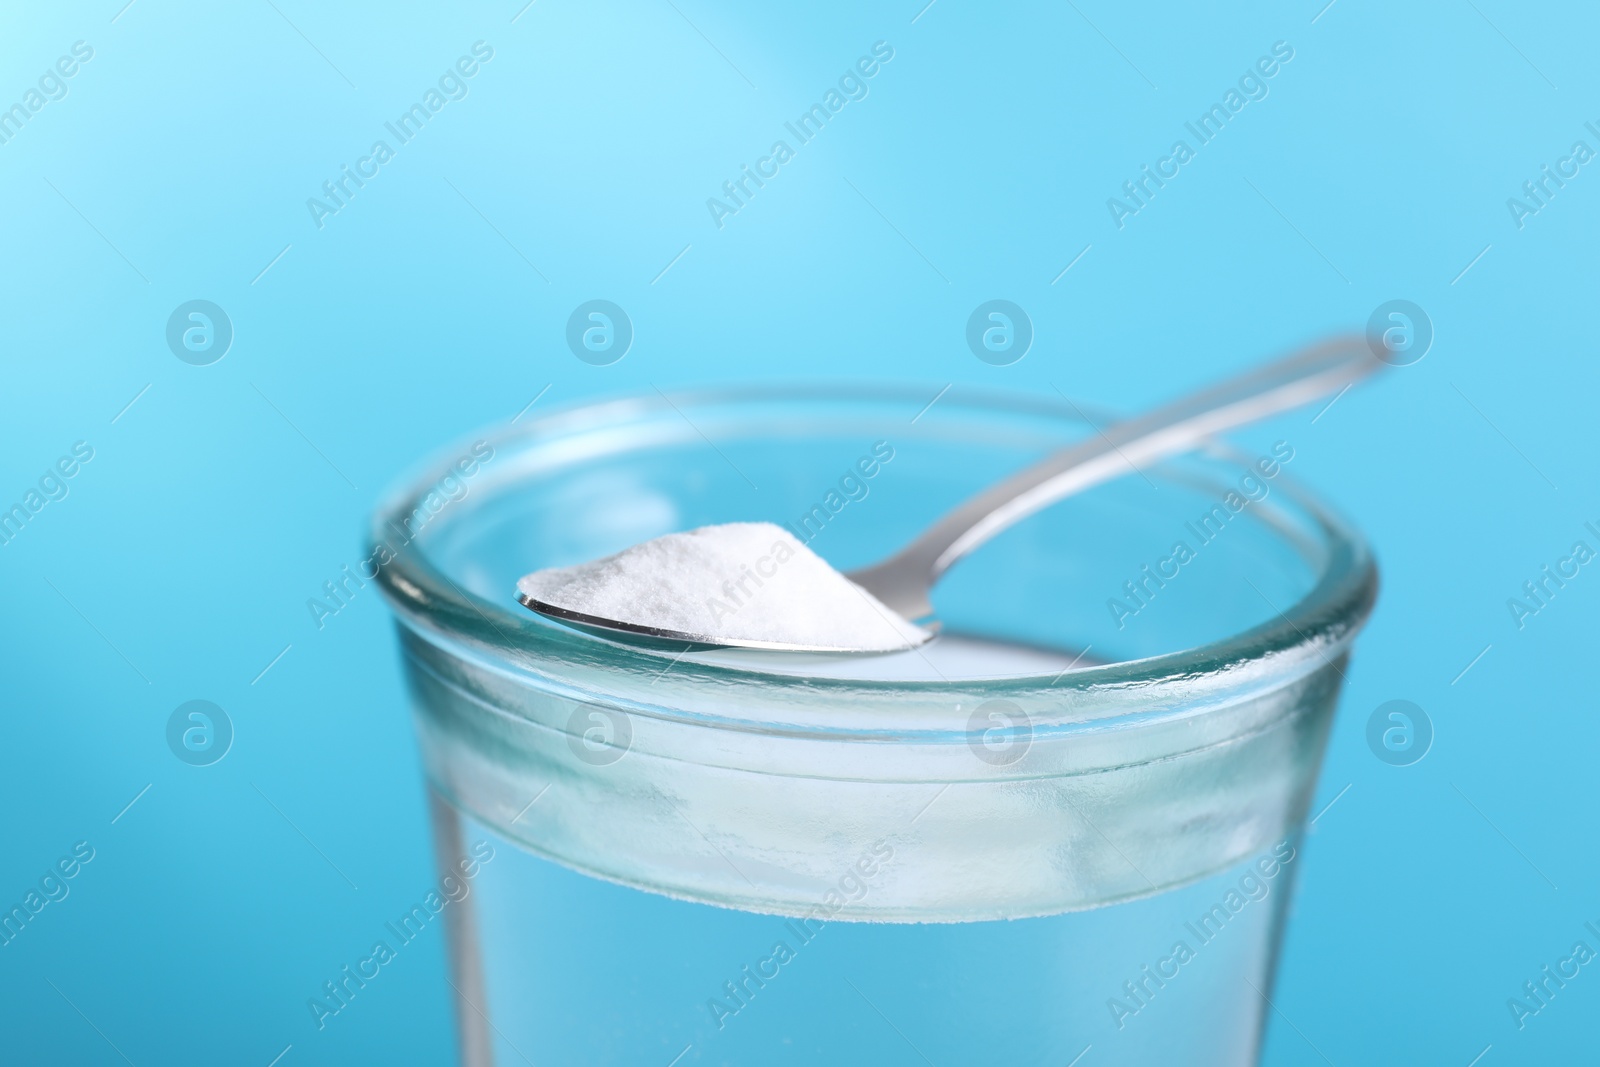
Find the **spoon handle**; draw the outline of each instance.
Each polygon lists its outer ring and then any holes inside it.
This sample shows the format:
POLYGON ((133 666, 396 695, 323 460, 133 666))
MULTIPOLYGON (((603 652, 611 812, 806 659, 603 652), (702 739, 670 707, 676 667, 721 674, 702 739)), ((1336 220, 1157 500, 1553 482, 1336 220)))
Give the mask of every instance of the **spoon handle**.
POLYGON ((1099 429, 1094 436, 1061 450, 964 501, 941 518, 899 553, 875 565, 850 572, 847 576, 900 614, 912 620, 932 614, 928 593, 953 563, 1018 521, 1067 496, 1135 470, 1141 465, 1194 448, 1208 437, 1308 403, 1346 387, 1384 366, 1360 335, 1336 337, 1190 395, 1155 411, 1099 429))

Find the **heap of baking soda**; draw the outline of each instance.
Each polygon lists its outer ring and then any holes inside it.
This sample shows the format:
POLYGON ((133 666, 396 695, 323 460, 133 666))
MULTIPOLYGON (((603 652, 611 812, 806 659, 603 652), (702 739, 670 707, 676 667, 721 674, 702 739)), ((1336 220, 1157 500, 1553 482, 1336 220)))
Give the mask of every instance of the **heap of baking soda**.
POLYGON ((556 609, 580 621, 624 620, 633 625, 676 634, 704 635, 710 642, 823 651, 887 652, 911 648, 927 640, 927 632, 897 614, 820 558, 785 529, 769 522, 714 524, 649 540, 591 563, 536 571, 518 580, 518 593, 531 607, 556 609))

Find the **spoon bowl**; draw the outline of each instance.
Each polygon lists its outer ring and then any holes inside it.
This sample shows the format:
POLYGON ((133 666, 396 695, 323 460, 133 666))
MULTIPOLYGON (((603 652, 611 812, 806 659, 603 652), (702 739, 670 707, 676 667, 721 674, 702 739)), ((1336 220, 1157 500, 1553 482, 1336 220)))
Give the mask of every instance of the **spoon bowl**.
MULTIPOLYGON (((621 637, 636 645, 683 653, 721 648, 740 648, 765 651, 830 654, 873 655, 882 654, 878 649, 866 650, 848 646, 801 644, 766 641, 657 627, 626 620, 601 618, 543 601, 519 589, 516 601, 531 610, 597 636, 614 639, 621 637)), ((920 624, 926 636, 910 639, 903 649, 919 647, 933 638, 941 627, 937 620, 920 624)))

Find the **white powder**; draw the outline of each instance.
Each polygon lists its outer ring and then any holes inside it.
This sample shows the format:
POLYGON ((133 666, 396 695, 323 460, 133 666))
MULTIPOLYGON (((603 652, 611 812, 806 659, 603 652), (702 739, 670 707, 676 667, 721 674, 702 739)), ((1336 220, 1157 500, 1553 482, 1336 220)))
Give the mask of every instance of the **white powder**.
POLYGON ((837 571, 777 524, 756 522, 714 525, 652 539, 603 559, 571 567, 545 569, 522 577, 516 586, 522 597, 591 619, 620 621, 682 635, 702 635, 711 643, 795 647, 818 651, 886 652, 911 648, 928 639, 928 632, 903 618, 837 571))

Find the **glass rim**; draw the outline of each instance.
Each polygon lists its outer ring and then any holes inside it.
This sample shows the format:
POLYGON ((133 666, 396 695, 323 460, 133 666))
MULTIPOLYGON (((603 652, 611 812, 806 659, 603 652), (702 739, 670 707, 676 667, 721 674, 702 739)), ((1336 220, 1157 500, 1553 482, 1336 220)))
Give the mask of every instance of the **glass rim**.
MULTIPOLYGON (((981 688, 985 696, 1024 699, 1087 691, 1124 690, 1211 675, 1271 659, 1283 667, 1303 660, 1294 677, 1332 662, 1361 629, 1377 598, 1378 574, 1370 548, 1353 527, 1284 472, 1274 483, 1309 520, 1324 549, 1322 566, 1305 594, 1264 621, 1211 642, 1145 657, 1073 667, 1059 674, 1025 674, 991 678, 888 680, 812 676, 751 666, 683 660, 672 669, 679 681, 754 684, 780 691, 932 694, 981 688)), ((589 670, 654 677, 673 656, 664 651, 605 639, 536 617, 508 593, 503 604, 464 590, 430 559, 424 546, 410 540, 375 570, 380 588, 404 624, 423 627, 473 647, 477 655, 511 668, 558 661, 589 670)), ((578 400, 517 425, 506 425, 466 439, 501 447, 534 446, 592 430, 625 428, 628 422, 716 405, 823 400, 896 403, 920 410, 941 387, 848 382, 744 385, 578 400)), ((403 518, 411 517, 463 450, 459 447, 434 453, 374 507, 365 541, 374 558, 403 518)), ((940 404, 996 413, 1023 412, 1077 426, 1092 426, 1076 405, 1022 392, 961 385, 941 395, 940 404)), ((1219 442, 1202 451, 1214 457, 1241 458, 1231 447, 1219 442)))

